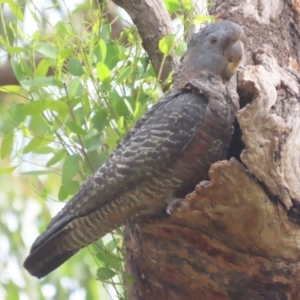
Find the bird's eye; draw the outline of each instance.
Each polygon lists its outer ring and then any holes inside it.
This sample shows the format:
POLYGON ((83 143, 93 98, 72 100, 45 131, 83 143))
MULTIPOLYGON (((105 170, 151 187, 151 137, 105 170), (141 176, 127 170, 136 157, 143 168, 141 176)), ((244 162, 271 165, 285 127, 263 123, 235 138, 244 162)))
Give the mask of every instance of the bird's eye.
POLYGON ((217 38, 216 37, 212 37, 210 40, 210 44, 211 42, 212 44, 217 42, 217 38))

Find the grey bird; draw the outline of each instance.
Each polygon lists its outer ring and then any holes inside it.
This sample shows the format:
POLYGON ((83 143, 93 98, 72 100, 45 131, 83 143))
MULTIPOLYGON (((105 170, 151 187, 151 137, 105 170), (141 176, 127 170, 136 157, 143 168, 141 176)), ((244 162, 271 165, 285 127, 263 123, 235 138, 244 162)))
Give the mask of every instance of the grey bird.
POLYGON ((125 136, 106 162, 85 182, 74 196, 51 221, 47 229, 35 241, 23 266, 34 276, 41 278, 57 268, 82 248, 92 243, 114 229, 130 222, 140 222, 145 215, 166 210, 168 199, 179 198, 192 190, 198 182, 208 179, 208 171, 211 164, 225 158, 233 130, 236 107, 228 96, 219 93, 212 78, 220 78, 222 85, 234 75, 244 55, 244 32, 238 24, 228 21, 221 21, 206 27, 192 38, 184 55, 174 81, 174 86, 171 92, 157 102, 146 114, 142 116, 125 136))

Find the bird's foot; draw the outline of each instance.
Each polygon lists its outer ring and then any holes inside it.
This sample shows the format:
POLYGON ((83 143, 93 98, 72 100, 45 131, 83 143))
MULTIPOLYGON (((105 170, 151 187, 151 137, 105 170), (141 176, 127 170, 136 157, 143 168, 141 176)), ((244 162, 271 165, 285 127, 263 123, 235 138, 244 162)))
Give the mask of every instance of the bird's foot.
POLYGON ((174 211, 178 209, 178 208, 184 204, 185 204, 185 199, 181 198, 177 198, 173 196, 174 197, 171 197, 166 201, 168 205, 166 209, 166 213, 169 215, 172 215, 174 211))
POLYGON ((213 84, 209 83, 209 81, 207 81, 203 82, 196 79, 192 78, 189 82, 188 86, 195 92, 199 94, 203 95, 209 100, 212 98, 219 100, 223 100, 224 98, 224 96, 215 88, 213 84))

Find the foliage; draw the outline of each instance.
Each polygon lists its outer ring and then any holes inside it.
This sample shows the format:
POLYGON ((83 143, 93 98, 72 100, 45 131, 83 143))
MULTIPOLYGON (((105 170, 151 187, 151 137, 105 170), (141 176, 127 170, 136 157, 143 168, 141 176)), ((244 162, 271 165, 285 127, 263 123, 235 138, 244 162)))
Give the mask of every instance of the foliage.
MULTIPOLYGON (((10 56, 15 76, 20 81, 20 86, 0 86, 0 92, 10 95, 10 100, 1 104, 2 121, 0 130, 2 135, 0 174, 6 174, 1 183, 5 185, 8 180, 13 180, 21 186, 21 181, 28 182, 29 186, 16 189, 6 203, 6 211, 10 209, 10 203, 16 197, 24 200, 19 203, 21 209, 17 210, 19 224, 22 228, 26 226, 26 219, 22 214, 26 208, 25 200, 34 198, 33 191, 39 196, 38 201, 43 205, 43 209, 36 211, 34 224, 39 224, 39 232, 44 230, 50 216, 46 203, 54 203, 53 199, 65 201, 71 198, 77 191, 81 183, 99 167, 103 164, 122 137, 137 119, 154 103, 162 96, 161 86, 147 55, 143 50, 136 30, 133 26, 125 29, 118 40, 111 40, 111 29, 106 18, 106 5, 96 7, 87 2, 77 7, 72 11, 67 10, 67 20, 58 22, 49 28, 50 20, 35 7, 34 2, 18 3, 12 0, 3 0, 1 6, 1 22, 6 25, 0 37, 1 48, 10 56), (22 29, 24 18, 25 5, 34 20, 40 28, 28 37, 22 29), (4 16, 5 12, 10 16, 10 22, 5 24, 4 16), (26 179, 14 178, 15 170, 26 179), (82 28, 78 29, 78 22, 82 28)), ((118 229, 115 233, 98 241, 89 250, 98 267, 96 275, 99 280, 112 285, 119 299, 126 299, 126 290, 119 288, 124 283, 124 270, 122 230, 118 229)), ((73 273, 81 273, 81 283, 88 285, 86 298, 91 299, 98 298, 95 288, 87 279, 90 275, 82 260, 78 267, 73 259, 61 267, 64 276, 74 277, 73 273)), ((181 56, 187 45, 175 35, 168 35, 159 42, 159 49, 165 55, 162 63, 171 52, 181 56)), ((59 278, 52 273, 44 282, 56 283, 57 289, 54 298, 59 299, 67 298, 67 289, 60 288, 59 278)), ((30 289, 28 275, 22 289, 32 299, 44 299, 41 291, 30 289)), ((10 299, 19 299, 15 288, 17 284, 8 279, 2 282, 10 299)), ((175 0, 164 0, 170 13, 177 13, 181 19, 180 9, 183 2, 175 0)), ((19 230, 14 238, 19 239, 22 250, 18 255, 19 266, 27 251, 24 234, 19 230)), ((5 226, 1 226, 0 237, 12 235, 5 226)), ((57 3, 48 10, 62 11, 62 3, 57 3)), ((184 1, 185 8, 191 10, 189 1, 184 1)), ((132 282, 134 278, 126 278, 126 282, 132 282)), ((87 255, 80 253, 81 260, 87 255)))

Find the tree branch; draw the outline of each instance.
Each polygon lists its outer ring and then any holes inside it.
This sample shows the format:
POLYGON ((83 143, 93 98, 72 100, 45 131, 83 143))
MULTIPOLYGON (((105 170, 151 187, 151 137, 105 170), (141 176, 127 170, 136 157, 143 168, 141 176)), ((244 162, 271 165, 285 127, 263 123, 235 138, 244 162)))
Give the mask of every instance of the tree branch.
MULTIPOLYGON (((134 24, 136 25, 142 40, 143 47, 148 54, 156 72, 158 75, 163 56, 158 47, 159 40, 169 34, 174 33, 170 16, 162 0, 146 0, 142 1, 138 0, 114 0, 114 2, 125 10, 130 16, 134 24)), ((161 80, 163 81, 167 78, 171 71, 176 69, 178 67, 179 59, 175 56, 168 56, 164 64, 161 74, 161 80)))

